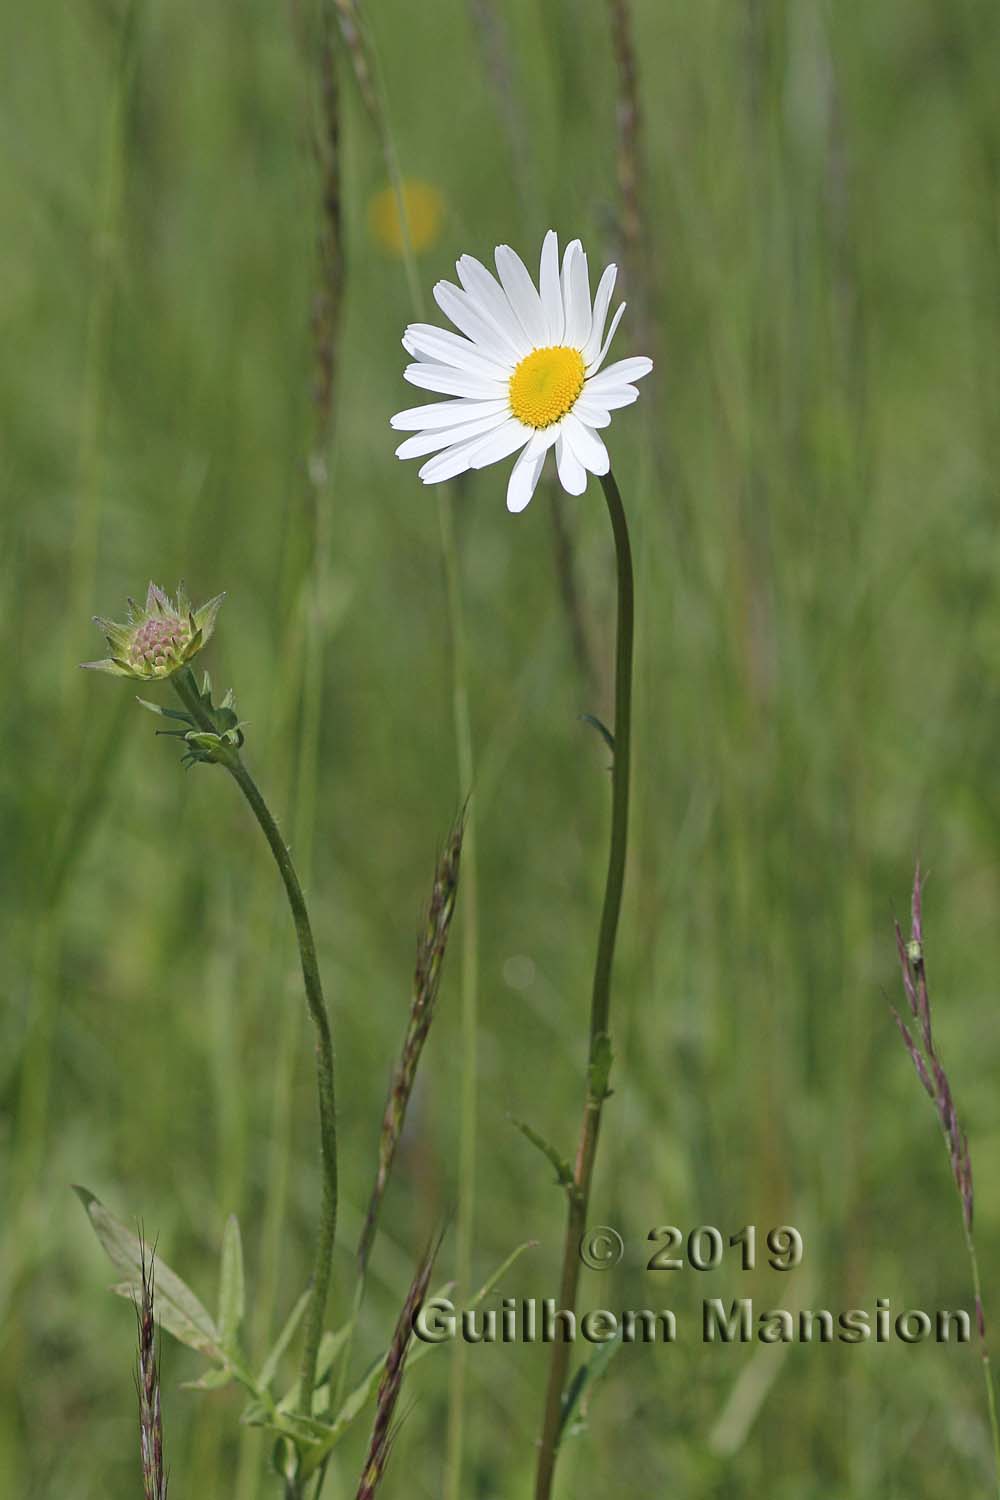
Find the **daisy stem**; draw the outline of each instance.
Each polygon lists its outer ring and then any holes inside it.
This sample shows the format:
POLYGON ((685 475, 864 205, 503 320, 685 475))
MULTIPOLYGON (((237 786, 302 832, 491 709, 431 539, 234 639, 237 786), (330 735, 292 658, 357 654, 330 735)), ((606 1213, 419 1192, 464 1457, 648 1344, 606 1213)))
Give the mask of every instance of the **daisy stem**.
MULTIPOLYGON (((456 1230, 456 1279, 466 1295, 470 1292, 475 1219, 478 1076, 478 931, 476 833, 471 807, 467 809, 463 848, 463 883, 465 888, 461 956, 461 1072, 458 1212, 456 1230)), ((474 763, 468 695, 468 669, 458 554, 451 496, 446 492, 439 497, 439 516, 442 550, 446 576, 447 602, 453 659, 452 682, 453 716, 459 781, 463 796, 469 797, 473 787, 474 763)), ((452 1358, 444 1500, 461 1500, 466 1368, 464 1341, 457 1340, 452 1358)))
MULTIPOLYGON (((612 969, 626 864, 629 796, 634 597, 633 570, 626 516, 615 479, 610 472, 601 479, 615 542, 618 587, 611 843, 592 990, 586 1094, 569 1203, 562 1266, 559 1307, 575 1311, 580 1270, 580 1241, 586 1227, 592 1179, 611 1057, 609 1027, 612 969)), ((564 1393, 570 1353, 569 1341, 557 1341, 553 1345, 536 1477, 535 1500, 549 1500, 561 1434, 564 1393)))
MULTIPOLYGON (((311 1416, 313 1389, 329 1285, 337 1216, 338 1186, 333 1044, 329 1017, 324 997, 312 929, 304 896, 288 847, 261 793, 236 749, 231 747, 220 761, 240 788, 264 834, 281 875, 295 927, 308 1009, 315 1030, 323 1187, 312 1286, 300 1372, 299 1410, 311 1416)), ((214 734, 217 728, 202 706, 194 676, 188 667, 171 678, 186 711, 202 730, 214 734)))

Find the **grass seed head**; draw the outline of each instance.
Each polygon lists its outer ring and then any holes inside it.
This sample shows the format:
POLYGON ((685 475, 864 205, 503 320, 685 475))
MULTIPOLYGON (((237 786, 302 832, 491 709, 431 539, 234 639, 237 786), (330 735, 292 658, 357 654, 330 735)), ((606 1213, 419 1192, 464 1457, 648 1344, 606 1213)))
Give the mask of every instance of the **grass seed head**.
POLYGON ((431 897, 423 926, 419 934, 410 1009, 403 1045, 392 1076, 381 1127, 377 1170, 358 1250, 359 1268, 364 1275, 376 1230, 378 1215, 401 1134, 423 1047, 430 1029, 457 895, 464 828, 464 811, 453 826, 437 863, 431 897))
POLYGON ((136 1376, 139 1400, 140 1426, 140 1447, 145 1500, 167 1500, 167 1478, 164 1462, 159 1366, 154 1309, 154 1271, 152 1254, 147 1265, 145 1249, 141 1247, 141 1296, 136 1302, 138 1349, 136 1376))

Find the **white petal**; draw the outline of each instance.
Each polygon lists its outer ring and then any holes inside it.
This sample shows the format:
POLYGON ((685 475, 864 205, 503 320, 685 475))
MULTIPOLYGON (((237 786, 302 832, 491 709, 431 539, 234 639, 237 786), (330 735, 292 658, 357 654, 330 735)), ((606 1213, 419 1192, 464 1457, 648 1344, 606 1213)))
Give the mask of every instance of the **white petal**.
POLYGON ((592 375, 597 373, 606 357, 617 328, 627 304, 622 301, 615 313, 596 358, 593 358, 587 366, 587 374, 592 375))
POLYGON ((544 455, 536 459, 528 459, 524 449, 513 467, 508 483, 506 502, 508 511, 516 514, 524 510, 532 498, 544 465, 544 455))
POLYGON ((429 325, 416 324, 408 327, 402 341, 404 349, 416 359, 423 358, 479 373, 502 382, 509 379, 514 367, 513 360, 498 361, 484 354, 481 347, 447 330, 436 329, 429 325))
POLYGON ((395 430, 412 431, 456 425, 462 422, 507 411, 510 402, 505 398, 486 401, 463 398, 458 400, 434 402, 399 412, 390 419, 390 426, 395 430))
POLYGON ((494 330, 495 335, 512 354, 518 360, 530 352, 531 346, 505 293, 488 269, 472 256, 464 254, 457 263, 457 273, 466 293, 480 314, 494 330))
POLYGON ((465 334, 483 349, 484 353, 493 358, 503 360, 512 355, 519 358, 517 347, 512 336, 516 322, 511 314, 511 337, 499 329, 485 306, 475 298, 446 281, 440 281, 435 285, 433 294, 439 306, 449 319, 465 334))
POLYGON ((472 459, 472 468, 480 469, 507 457, 513 452, 527 444, 533 436, 533 430, 515 418, 514 417, 490 434, 488 439, 472 459))
POLYGON ((486 400, 500 399, 508 394, 503 384, 480 375, 454 369, 435 363, 418 363, 407 366, 403 377, 415 386, 449 395, 475 397, 486 400))
POLYGON ((617 362, 609 366, 599 374, 589 377, 586 383, 586 388, 589 394, 594 394, 632 382, 648 374, 653 369, 652 360, 646 357, 632 357, 617 362))
POLYGON ((591 330, 587 343, 581 351, 585 366, 592 362, 600 349, 608 310, 617 275, 617 266, 611 263, 603 273, 597 291, 594 302, 591 330))
POLYGON ((579 240, 573 240, 567 248, 564 256, 562 274, 562 287, 566 316, 563 340, 566 345, 581 350, 589 338, 592 316, 587 259, 579 240))
POLYGON ((523 262, 509 246, 501 245, 495 249, 495 260, 501 283, 525 333, 534 347, 544 347, 547 339, 547 323, 539 294, 523 262))
POLYGON ((559 270, 558 239, 556 232, 550 229, 545 236, 541 253, 539 279, 540 295, 546 319, 548 332, 547 337, 550 345, 558 345, 562 342, 565 320, 559 270))
POLYGON ((453 478, 469 469, 472 465, 472 460, 484 441, 483 437, 476 437, 453 445, 435 457, 428 460, 418 471, 419 477, 426 483, 434 483, 453 478))
POLYGON ((505 422, 505 416, 503 412, 459 425, 420 432, 403 441, 395 451, 397 457, 403 460, 426 455, 471 438, 483 435, 503 426, 505 422))
POLYGON ((600 388, 592 394, 589 381, 585 383, 583 391, 574 409, 583 401, 594 404, 609 412, 634 403, 638 398, 640 393, 637 387, 627 384, 607 389, 600 388))
POLYGON ((546 429, 535 433, 518 458, 509 477, 506 502, 508 510, 513 513, 520 513, 531 500, 543 468, 546 452, 556 438, 558 427, 557 423, 554 428, 546 429))
POLYGON ((563 487, 569 494, 580 495, 585 491, 587 483, 587 474, 582 464, 572 451, 561 431, 556 444, 556 461, 559 478, 563 487))
POLYGON ((596 428, 602 428, 610 425, 611 419, 609 410, 600 403, 599 399, 589 400, 584 392, 573 405, 573 414, 589 427, 596 428))
POLYGON ((563 440, 569 445, 580 462, 591 473, 600 476, 608 473, 610 468, 610 459, 602 439, 591 429, 583 424, 572 412, 563 419, 563 440))

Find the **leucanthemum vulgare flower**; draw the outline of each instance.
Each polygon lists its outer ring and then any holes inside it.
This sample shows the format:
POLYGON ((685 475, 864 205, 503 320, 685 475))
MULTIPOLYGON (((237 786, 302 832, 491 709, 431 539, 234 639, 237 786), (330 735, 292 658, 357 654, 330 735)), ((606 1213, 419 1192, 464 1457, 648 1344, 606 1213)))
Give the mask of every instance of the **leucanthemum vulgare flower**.
POLYGON ((225 595, 221 593, 197 610, 193 610, 182 585, 178 586, 176 601, 172 600, 151 581, 144 608, 129 599, 128 621, 121 625, 97 616, 94 621, 105 633, 112 655, 102 660, 82 664, 85 668, 143 681, 167 678, 190 662, 212 635, 217 614, 225 595))
POLYGON ((409 326, 401 343, 416 361, 403 372, 411 384, 455 398, 403 411, 390 420, 395 429, 416 432, 395 450, 401 459, 434 454, 418 471, 424 483, 442 482, 473 468, 483 468, 521 450, 508 480, 507 507, 515 513, 524 509, 534 493, 548 450, 554 446, 559 481, 570 495, 584 493, 588 472, 601 477, 609 473, 609 456, 598 431, 611 423, 611 412, 638 399, 635 381, 653 369, 648 357, 627 358, 601 369, 625 306, 622 302, 604 331, 618 268, 608 265, 591 300, 587 258, 578 239, 566 246, 560 271, 557 234, 549 230, 542 246, 538 289, 522 261, 508 245, 494 251, 499 283, 479 261, 466 254, 456 263, 461 288, 443 280, 433 289, 436 302, 461 333, 418 322, 409 326))

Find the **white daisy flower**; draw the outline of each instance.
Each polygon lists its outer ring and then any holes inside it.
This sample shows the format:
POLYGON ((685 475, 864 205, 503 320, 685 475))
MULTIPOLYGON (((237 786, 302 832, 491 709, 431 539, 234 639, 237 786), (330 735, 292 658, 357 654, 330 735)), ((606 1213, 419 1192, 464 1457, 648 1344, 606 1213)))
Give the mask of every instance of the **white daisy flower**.
POLYGON ((402 411, 391 419, 392 428, 415 433, 395 450, 400 459, 434 454, 418 471, 425 484, 449 480, 471 468, 483 468, 521 450, 508 480, 507 505, 511 512, 523 511, 534 493, 548 450, 554 446, 559 481, 568 493, 578 495, 586 489, 587 473, 607 475, 611 461, 597 429, 609 426, 612 411, 635 402, 639 394, 634 382, 652 370, 652 360, 634 356, 601 369, 626 303, 621 303, 604 332, 618 267, 605 268, 592 303, 587 258, 578 239, 566 246, 560 272, 557 233, 549 230, 542 246, 538 290, 522 260, 505 244, 494 251, 499 283, 479 261, 465 254, 456 264, 460 287, 443 280, 434 287, 435 300, 460 333, 417 322, 408 327, 401 343, 415 361, 403 373, 412 384, 454 398, 402 411))

